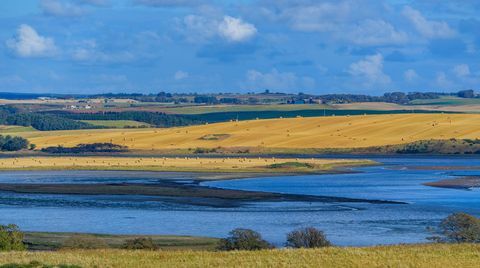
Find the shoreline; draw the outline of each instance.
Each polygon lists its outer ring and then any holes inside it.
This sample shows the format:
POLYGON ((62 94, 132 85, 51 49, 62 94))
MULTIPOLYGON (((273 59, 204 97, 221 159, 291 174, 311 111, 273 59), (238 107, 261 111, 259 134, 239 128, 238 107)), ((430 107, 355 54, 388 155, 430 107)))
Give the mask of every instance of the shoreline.
POLYGON ((446 188, 453 189, 466 190, 470 190, 474 188, 480 188, 480 176, 462 176, 457 178, 449 179, 445 179, 437 181, 424 183, 423 185, 429 186, 431 187, 446 188))
POLYGON ((377 165, 378 163, 374 161, 366 159, 337 159, 331 158, 325 159, 313 158, 292 158, 260 157, 256 158, 236 157, 212 157, 208 158, 192 157, 122 157, 90 156, 58 157, 36 157, 0 158, 0 171, 11 171, 20 170, 24 171, 49 170, 79 170, 106 171, 110 170, 121 171, 143 171, 176 172, 215 173, 270 173, 275 174, 282 173, 305 174, 321 174, 327 172, 335 172, 340 169, 346 169, 354 167, 377 165))

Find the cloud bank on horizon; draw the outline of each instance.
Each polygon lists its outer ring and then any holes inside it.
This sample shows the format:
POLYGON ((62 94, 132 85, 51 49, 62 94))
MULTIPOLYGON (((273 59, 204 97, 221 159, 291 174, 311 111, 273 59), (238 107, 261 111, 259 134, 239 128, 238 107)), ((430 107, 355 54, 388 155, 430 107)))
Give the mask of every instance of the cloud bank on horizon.
POLYGON ((179 92, 248 92, 266 90, 288 92, 382 94, 387 91, 452 91, 477 88, 480 81, 480 21, 478 17, 480 2, 475 0, 444 1, 382 0, 245 0, 241 1, 197 0, 3 0, 0 4, 0 91, 76 93, 133 92, 155 93, 160 91, 179 92))

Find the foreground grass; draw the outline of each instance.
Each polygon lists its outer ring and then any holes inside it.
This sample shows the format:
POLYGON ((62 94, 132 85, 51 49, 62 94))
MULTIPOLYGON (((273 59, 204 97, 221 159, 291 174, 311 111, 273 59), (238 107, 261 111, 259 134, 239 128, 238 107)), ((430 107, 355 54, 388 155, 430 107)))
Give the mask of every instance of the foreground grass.
POLYGON ((441 140, 453 138, 462 139, 467 138, 474 139, 480 136, 480 114, 390 114, 381 115, 340 116, 255 120, 163 129, 108 129, 92 130, 25 132, 19 134, 41 148, 60 145, 67 147, 72 147, 81 143, 108 142, 126 146, 133 150, 149 151, 171 149, 220 148, 308 148, 357 148, 407 143, 422 140, 436 139, 441 140), (212 140, 201 138, 208 135, 223 135, 224 139, 218 140, 212 140))
POLYGON ((35 261, 51 265, 67 264, 85 267, 424 267, 428 268, 437 267, 477 267, 480 262, 480 245, 465 244, 453 245, 432 244, 430 245, 406 245, 357 248, 328 248, 320 249, 244 251, 229 252, 193 251, 156 251, 92 250, 86 250, 50 252, 16 252, 0 254, 0 264, 19 263, 27 263, 35 261))
POLYGON ((270 173, 279 172, 306 172, 304 173, 330 171, 337 168, 375 164, 375 161, 348 159, 293 159, 289 158, 285 159, 269 158, 228 158, 230 157, 216 158, 180 157, 100 157, 71 157, 66 156, 62 157, 32 157, 10 158, 0 158, 0 170, 122 170, 155 171, 208 172, 266 172, 270 173))

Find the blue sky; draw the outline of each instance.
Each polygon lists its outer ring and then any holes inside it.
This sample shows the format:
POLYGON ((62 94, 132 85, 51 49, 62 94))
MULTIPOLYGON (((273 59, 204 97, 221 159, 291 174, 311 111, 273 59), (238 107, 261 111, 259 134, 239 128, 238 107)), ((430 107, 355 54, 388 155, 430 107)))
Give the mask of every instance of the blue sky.
POLYGON ((268 89, 282 92, 383 94, 388 91, 453 91, 478 87, 480 80, 480 22, 479 18, 480 2, 475 0, 439 1, 380 0, 312 1, 263 0, 225 1, 184 0, 1 0, 0 8, 0 91, 23 92, 89 93, 112 92, 248 92, 268 89))

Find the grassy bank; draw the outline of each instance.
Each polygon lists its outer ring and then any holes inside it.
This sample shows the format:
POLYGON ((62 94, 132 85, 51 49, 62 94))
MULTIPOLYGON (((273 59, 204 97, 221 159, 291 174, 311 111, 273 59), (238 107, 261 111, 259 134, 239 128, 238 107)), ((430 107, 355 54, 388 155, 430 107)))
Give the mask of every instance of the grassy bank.
POLYGON ((67 240, 74 238, 79 239, 85 238, 87 239, 92 237, 97 241, 101 241, 106 247, 120 249, 127 240, 142 237, 151 238, 158 247, 162 250, 214 250, 218 242, 217 238, 185 236, 161 235, 119 235, 97 234, 71 233, 49 232, 25 232, 24 242, 27 246, 29 250, 57 250, 62 248, 67 240))
POLYGON ((175 157, 81 157, 58 156, 60 157, 30 157, 8 158, 0 158, 0 170, 121 170, 144 171, 167 171, 190 172, 231 172, 278 173, 318 173, 331 171, 337 168, 375 164, 375 162, 367 160, 323 159, 297 159, 259 158, 231 158, 227 157, 219 158, 175 157))
POLYGON ((354 248, 355 247, 291 250, 275 250, 253 251, 223 252, 197 251, 161 251, 157 252, 147 251, 97 250, 64 251, 54 252, 18 252, 4 253, 0 255, 0 264, 25 263, 36 261, 50 265, 69 264, 84 267, 423 267, 427 268, 436 267, 477 267, 480 262, 480 245, 464 244, 455 245, 432 244, 428 245, 407 245, 354 248))

